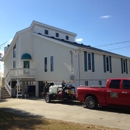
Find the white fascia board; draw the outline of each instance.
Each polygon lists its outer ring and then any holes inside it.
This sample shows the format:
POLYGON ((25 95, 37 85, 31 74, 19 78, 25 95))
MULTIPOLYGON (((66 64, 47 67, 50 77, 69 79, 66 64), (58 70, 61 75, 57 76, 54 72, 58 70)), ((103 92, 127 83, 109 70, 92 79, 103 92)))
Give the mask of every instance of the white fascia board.
MULTIPOLYGON (((92 52, 96 54, 103 55, 107 55, 112 56, 116 58, 122 58, 122 57, 126 59, 130 60, 130 58, 129 57, 118 54, 110 52, 103 52, 103 49, 102 51, 94 50, 90 48, 81 48, 80 46, 79 50, 82 51, 86 51, 91 53, 92 52)), ((104 51, 105 51, 105 50, 104 49, 104 51)))
POLYGON ((33 21, 32 24, 36 24, 42 26, 55 30, 59 31, 60 32, 66 33, 72 35, 76 37, 77 35, 78 34, 68 31, 58 28, 45 24, 35 21, 33 21))
POLYGON ((2 61, 6 61, 5 60, 11 50, 15 44, 16 41, 20 34, 21 34, 29 30, 30 30, 31 26, 29 27, 24 29, 17 32, 16 33, 7 51, 2 59, 2 61))
POLYGON ((57 39, 52 39, 48 37, 34 33, 32 34, 34 35, 41 38, 45 39, 49 41, 57 43, 61 45, 75 49, 78 49, 78 47, 71 45, 61 41, 55 40, 57 39))

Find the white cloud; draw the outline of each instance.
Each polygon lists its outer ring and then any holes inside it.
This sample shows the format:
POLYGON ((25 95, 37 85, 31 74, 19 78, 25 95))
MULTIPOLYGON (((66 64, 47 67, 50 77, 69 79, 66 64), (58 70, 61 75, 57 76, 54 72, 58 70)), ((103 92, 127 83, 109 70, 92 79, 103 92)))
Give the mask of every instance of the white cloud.
POLYGON ((76 42, 82 42, 84 40, 82 38, 78 38, 77 37, 76 42))
POLYGON ((103 15, 105 16, 102 16, 99 18, 106 19, 111 17, 111 15, 103 15))
POLYGON ((9 43, 11 43, 13 39, 13 38, 9 40, 9 43))

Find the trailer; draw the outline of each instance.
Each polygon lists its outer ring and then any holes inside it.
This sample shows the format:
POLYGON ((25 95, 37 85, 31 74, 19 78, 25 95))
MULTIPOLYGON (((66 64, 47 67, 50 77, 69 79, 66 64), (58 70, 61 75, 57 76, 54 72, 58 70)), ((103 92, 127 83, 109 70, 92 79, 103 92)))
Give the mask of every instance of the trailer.
POLYGON ((61 85, 53 85, 49 87, 49 93, 48 91, 45 95, 45 99, 46 103, 49 103, 53 100, 60 100, 64 101, 71 100, 76 100, 76 98, 75 87, 70 84, 66 84, 65 86, 61 85))

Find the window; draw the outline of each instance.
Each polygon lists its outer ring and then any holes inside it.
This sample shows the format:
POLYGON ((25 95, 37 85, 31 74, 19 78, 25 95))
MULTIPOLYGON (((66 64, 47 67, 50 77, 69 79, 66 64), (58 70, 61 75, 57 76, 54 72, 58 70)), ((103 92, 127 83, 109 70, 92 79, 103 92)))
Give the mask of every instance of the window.
POLYGON ((126 72, 126 60, 123 60, 123 71, 126 72))
POLYGON ((54 71, 54 60, 53 62, 54 59, 52 55, 50 58, 50 70, 53 71, 54 71))
POLYGON ((122 59, 121 57, 121 69, 122 75, 124 73, 128 74, 128 70, 127 59, 122 59))
POLYGON ((91 55, 92 54, 88 53, 88 69, 91 70, 91 55))
POLYGON ((15 46, 13 48, 13 58, 17 57, 16 56, 16 43, 15 46))
POLYGON ((45 34, 48 35, 48 30, 45 30, 45 34))
POLYGON ((112 60, 111 56, 109 56, 103 55, 103 61, 104 71, 105 73, 109 71, 111 74, 112 72, 112 60))
POLYGON ((16 61, 13 61, 13 68, 16 68, 16 61))
POLYGON ((120 80, 111 80, 109 88, 118 89, 120 88, 120 80))
POLYGON ((130 89, 130 81, 126 80, 123 80, 123 89, 130 89))
POLYGON ((84 51, 84 71, 91 70, 93 71, 91 72, 95 72, 95 68, 94 57, 94 53, 87 53, 87 51, 84 51))
POLYGON ((56 33, 56 37, 59 37, 59 33, 56 33))
POLYGON ((66 40, 69 40, 69 36, 66 36, 66 40))
POLYGON ((88 86, 88 81, 85 81, 85 86, 88 86))
POLYGON ((109 71, 109 57, 106 57, 106 70, 109 71))
POLYGON ((47 72, 47 57, 45 57, 44 60, 44 71, 47 72))
POLYGON ((99 85, 102 85, 102 81, 99 81, 99 85))
POLYGON ((87 53, 88 52, 84 51, 84 71, 87 71, 87 53))

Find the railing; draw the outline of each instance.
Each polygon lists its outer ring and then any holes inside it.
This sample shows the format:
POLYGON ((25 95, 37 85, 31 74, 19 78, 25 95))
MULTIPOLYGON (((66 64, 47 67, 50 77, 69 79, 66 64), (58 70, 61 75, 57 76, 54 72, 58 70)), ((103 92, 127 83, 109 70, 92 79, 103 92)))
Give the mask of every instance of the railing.
POLYGON ((6 76, 5 79, 5 88, 11 97, 11 86, 8 84, 10 80, 10 71, 9 71, 6 76))
POLYGON ((8 92, 11 97, 11 88, 6 80, 5 81, 5 88, 8 92))
POLYGON ((12 92, 11 88, 12 89, 10 85, 9 86, 10 78, 15 78, 28 77, 35 77, 35 69, 21 68, 17 68, 15 69, 11 69, 7 74, 5 78, 5 88, 8 92, 11 97, 11 90, 12 92))
POLYGON ((0 88, 0 100, 1 98, 1 86, 0 88))
POLYGON ((10 80, 10 71, 9 71, 6 76, 5 79, 8 83, 10 80))
POLYGON ((20 76, 33 77, 31 76, 35 77, 35 69, 21 68, 17 68, 15 69, 11 69, 10 72, 10 76, 20 76))

